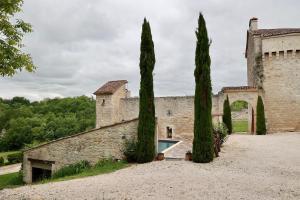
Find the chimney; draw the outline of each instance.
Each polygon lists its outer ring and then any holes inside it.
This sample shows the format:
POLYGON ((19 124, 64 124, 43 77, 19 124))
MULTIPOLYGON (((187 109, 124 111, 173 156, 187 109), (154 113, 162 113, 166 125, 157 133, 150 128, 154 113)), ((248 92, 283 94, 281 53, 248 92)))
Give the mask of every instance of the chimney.
POLYGON ((249 30, 257 30, 258 28, 258 18, 254 17, 250 19, 249 24, 249 30))

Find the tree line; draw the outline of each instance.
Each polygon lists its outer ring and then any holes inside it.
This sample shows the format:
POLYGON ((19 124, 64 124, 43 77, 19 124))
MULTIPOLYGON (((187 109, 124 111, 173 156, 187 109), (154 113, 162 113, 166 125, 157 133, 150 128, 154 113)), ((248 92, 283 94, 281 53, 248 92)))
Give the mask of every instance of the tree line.
POLYGON ((95 100, 92 98, 84 96, 78 96, 80 97, 45 99, 41 101, 37 101, 31 102, 27 99, 23 97, 15 97, 11 99, 0 99, 0 151, 18 150, 26 146, 30 146, 80 132, 91 129, 95 127, 95 100))

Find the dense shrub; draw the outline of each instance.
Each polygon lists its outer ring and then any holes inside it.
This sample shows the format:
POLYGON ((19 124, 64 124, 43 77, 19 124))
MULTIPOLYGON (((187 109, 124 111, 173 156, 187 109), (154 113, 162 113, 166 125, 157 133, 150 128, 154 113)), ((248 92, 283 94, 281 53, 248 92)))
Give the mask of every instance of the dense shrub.
POLYGON ((15 153, 7 155, 7 159, 9 164, 13 164, 22 162, 23 158, 23 156, 22 152, 17 152, 19 153, 15 153))
POLYGON ((136 153, 137 149, 137 145, 136 141, 132 140, 127 140, 125 143, 125 145, 124 152, 123 152, 125 157, 126 157, 127 162, 135 162, 137 161, 137 157, 136 153))
POLYGON ((0 166, 3 166, 4 164, 4 158, 2 157, 0 157, 0 166))
POLYGON ((228 130, 225 124, 223 123, 219 123, 216 125, 214 125, 213 130, 214 134, 219 134, 220 137, 221 145, 225 142, 228 134, 228 130))
POLYGON ((88 161, 84 160, 78 162, 74 164, 73 164, 63 167, 57 171, 52 175, 52 178, 58 178, 73 175, 78 174, 91 167, 88 161))

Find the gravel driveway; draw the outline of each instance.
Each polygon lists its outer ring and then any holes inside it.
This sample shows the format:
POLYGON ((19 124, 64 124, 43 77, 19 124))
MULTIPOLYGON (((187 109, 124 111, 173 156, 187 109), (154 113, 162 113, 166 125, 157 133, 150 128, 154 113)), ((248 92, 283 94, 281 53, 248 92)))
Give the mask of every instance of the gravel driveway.
POLYGON ((17 172, 21 169, 21 163, 17 163, 17 164, 8 165, 6 166, 0 167, 0 175, 12 173, 17 172))
POLYGON ((73 199, 144 199, 217 199, 249 199, 253 200, 265 199, 300 199, 300 133, 287 133, 283 134, 275 134, 263 136, 239 135, 232 135, 223 148, 219 158, 208 164, 196 164, 191 162, 181 161, 164 161, 132 166, 113 173, 68 181, 22 187, 13 189, 7 189, 0 191, 0 199, 73 199))

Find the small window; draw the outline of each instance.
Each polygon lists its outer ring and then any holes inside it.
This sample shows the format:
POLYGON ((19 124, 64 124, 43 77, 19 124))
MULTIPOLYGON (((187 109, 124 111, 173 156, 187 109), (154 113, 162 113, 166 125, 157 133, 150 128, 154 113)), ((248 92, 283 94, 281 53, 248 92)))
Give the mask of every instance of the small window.
POLYGON ((105 99, 103 99, 101 105, 104 106, 105 104, 105 99))
POLYGON ((284 51, 279 51, 279 57, 283 57, 284 55, 284 51))
POLYGON ((296 50, 296 56, 300 56, 300 50, 296 50))
POLYGON ((292 54, 293 50, 287 50, 287 56, 292 56, 292 54))
POLYGON ((276 57, 276 52, 272 52, 272 57, 276 57))
POLYGON ((167 138, 172 138, 172 128, 168 126, 166 129, 167 131, 167 138))
POLYGON ((172 116, 172 111, 171 110, 167 110, 167 116, 172 116))
POLYGON ((265 53, 264 54, 265 57, 269 57, 269 53, 267 52, 265 53))

